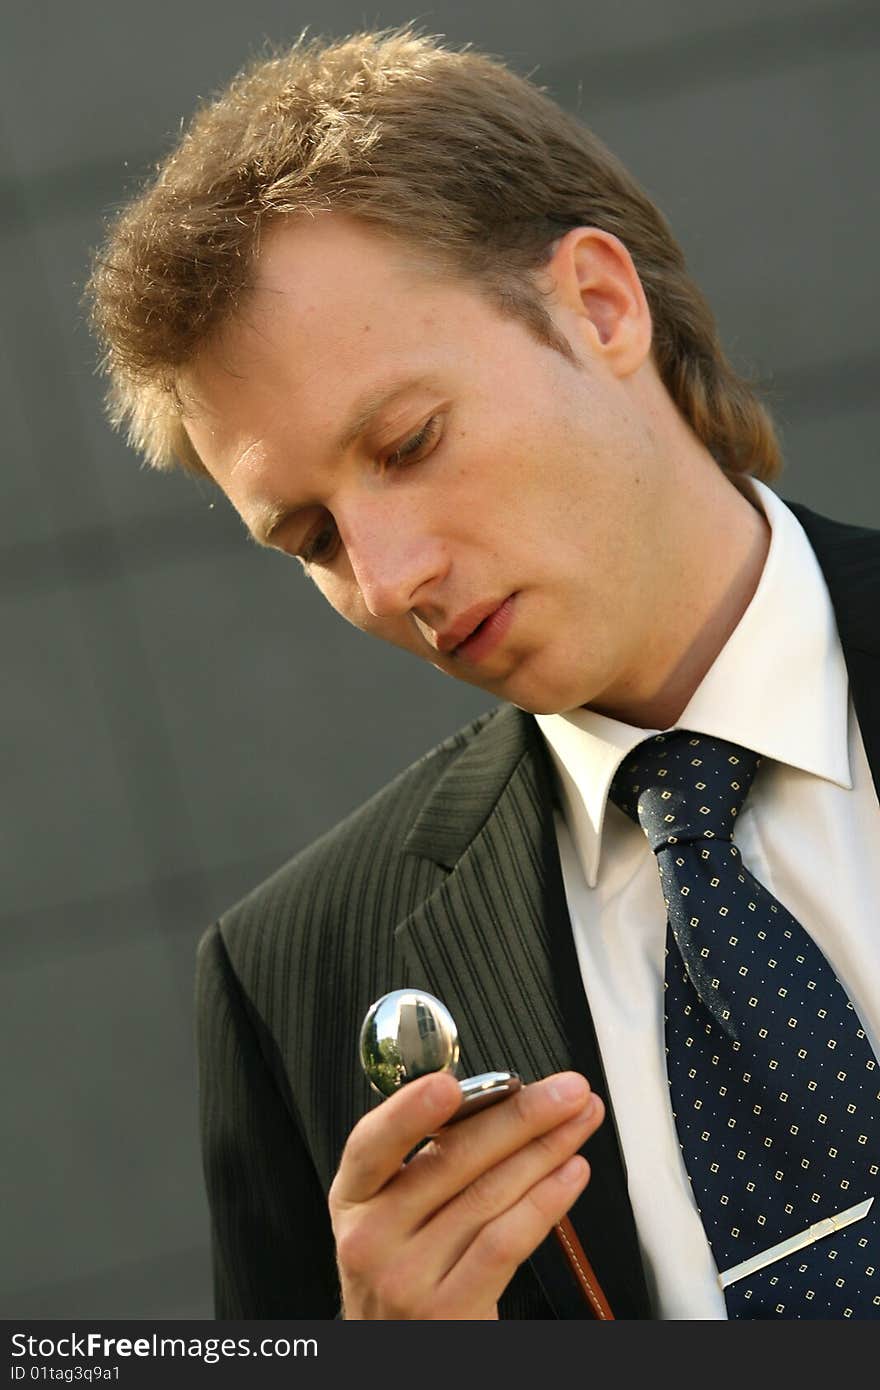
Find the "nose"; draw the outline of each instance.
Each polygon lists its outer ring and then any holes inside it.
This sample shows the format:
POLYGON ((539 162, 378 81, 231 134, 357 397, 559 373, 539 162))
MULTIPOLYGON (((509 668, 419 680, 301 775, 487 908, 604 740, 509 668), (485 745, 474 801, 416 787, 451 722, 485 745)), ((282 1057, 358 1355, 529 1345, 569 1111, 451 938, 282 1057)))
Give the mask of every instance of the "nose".
POLYGON ((360 594, 369 613, 377 619, 398 617, 429 601, 433 588, 442 578, 448 566, 444 543, 440 537, 431 533, 424 518, 391 505, 379 507, 361 508, 356 515, 336 520, 360 594))

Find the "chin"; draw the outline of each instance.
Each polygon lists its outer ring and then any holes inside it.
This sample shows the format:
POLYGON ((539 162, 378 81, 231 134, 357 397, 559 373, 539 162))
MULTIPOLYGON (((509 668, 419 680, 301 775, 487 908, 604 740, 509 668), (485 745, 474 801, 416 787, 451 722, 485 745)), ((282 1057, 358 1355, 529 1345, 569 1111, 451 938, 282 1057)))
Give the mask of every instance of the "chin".
POLYGON ((579 706, 566 703, 562 704, 551 702, 532 702, 526 703, 518 701, 511 701, 516 707, 527 713, 534 715, 545 715, 564 714, 579 706))
POLYGON ((589 700, 580 698, 572 692, 536 692, 532 695, 508 696, 509 701, 524 712, 536 715, 547 715, 564 714, 587 704, 589 700))
POLYGON ((533 715, 547 715, 562 714, 584 706, 597 697, 597 691, 585 681, 574 681, 569 672, 563 672, 558 680, 542 678, 539 672, 526 670, 528 663, 523 663, 523 667, 496 681, 481 680, 448 671, 438 666, 446 674, 464 680, 491 695, 533 715))
POLYGON ((554 681, 550 672, 541 680, 536 671, 532 680, 511 681, 505 693, 505 698, 525 712, 535 715, 550 715, 563 714, 588 706, 600 697, 601 686, 598 680, 578 679, 575 673, 562 671, 554 681))

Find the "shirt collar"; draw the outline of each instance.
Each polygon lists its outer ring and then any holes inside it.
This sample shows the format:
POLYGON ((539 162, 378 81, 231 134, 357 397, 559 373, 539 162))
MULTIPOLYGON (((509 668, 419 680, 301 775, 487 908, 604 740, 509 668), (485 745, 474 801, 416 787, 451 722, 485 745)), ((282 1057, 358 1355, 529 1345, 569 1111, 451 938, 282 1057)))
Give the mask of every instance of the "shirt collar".
MULTIPOLYGON (((753 494, 770 525, 771 538, 765 565, 750 604, 675 725, 740 744, 763 755, 851 789, 848 749, 848 678, 828 590, 817 559, 797 518, 767 485, 750 478, 753 494)), ((565 814, 575 839, 588 885, 596 886, 608 790, 619 765, 636 745, 660 730, 641 729, 582 707, 562 714, 536 716, 557 772, 565 814)))

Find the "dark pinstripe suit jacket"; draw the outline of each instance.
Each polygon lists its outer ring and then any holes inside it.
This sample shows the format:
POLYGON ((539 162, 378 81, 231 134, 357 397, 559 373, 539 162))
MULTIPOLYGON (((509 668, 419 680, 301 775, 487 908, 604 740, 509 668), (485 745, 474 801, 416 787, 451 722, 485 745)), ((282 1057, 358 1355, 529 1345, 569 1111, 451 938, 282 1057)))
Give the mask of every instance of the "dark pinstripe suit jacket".
MULTIPOLYGON (((373 999, 405 984, 423 987, 445 1000, 461 1029, 464 1068, 470 1073, 507 1066, 528 1081, 566 1067, 581 1070, 609 1102, 609 1118, 587 1146, 593 1178, 570 1215, 618 1318, 652 1316, 601 1060, 577 964, 563 890, 551 812, 553 793, 543 745, 532 718, 509 705, 490 713, 433 751, 253 892, 204 935, 198 952, 197 997, 203 1155, 211 1213, 217 1316, 333 1318, 340 1303, 325 1197, 348 1132, 373 1102, 355 1056, 361 1019, 373 999)), ((880 788, 880 532, 835 523, 793 505, 819 558, 832 596, 860 724, 876 787, 880 788)), ((501 1301, 502 1316, 545 1318, 589 1315, 553 1240, 549 1238, 520 1270, 501 1301)))

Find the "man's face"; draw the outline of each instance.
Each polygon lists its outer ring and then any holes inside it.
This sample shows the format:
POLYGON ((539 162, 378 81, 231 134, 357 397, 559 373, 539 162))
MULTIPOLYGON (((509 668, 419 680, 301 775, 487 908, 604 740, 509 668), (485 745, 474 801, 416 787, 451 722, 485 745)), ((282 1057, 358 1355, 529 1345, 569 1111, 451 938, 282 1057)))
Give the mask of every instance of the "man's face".
POLYGON ((520 320, 503 315, 473 286, 432 275, 415 264, 398 244, 345 218, 326 216, 276 227, 265 240, 255 291, 246 308, 196 360, 182 383, 194 403, 185 424, 199 456, 255 535, 277 522, 269 543, 300 560, 329 603, 356 627, 411 651, 440 670, 533 712, 555 712, 594 702, 622 688, 643 654, 656 603, 656 571, 650 559, 660 483, 653 461, 650 426, 630 377, 612 369, 602 355, 601 338, 575 288, 562 283, 546 302, 554 321, 572 345, 577 362, 539 341, 520 320))

